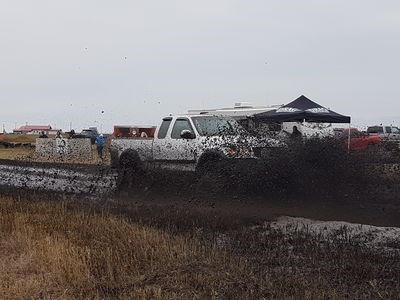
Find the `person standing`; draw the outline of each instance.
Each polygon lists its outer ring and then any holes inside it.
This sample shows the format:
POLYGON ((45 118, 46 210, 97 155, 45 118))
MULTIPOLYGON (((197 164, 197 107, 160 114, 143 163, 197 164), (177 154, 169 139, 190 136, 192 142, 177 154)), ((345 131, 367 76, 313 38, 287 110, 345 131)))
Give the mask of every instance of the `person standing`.
POLYGON ((99 156, 103 161, 103 152, 105 141, 103 134, 99 134, 101 135, 97 136, 95 143, 97 148, 97 151, 99 156))
POLYGON ((61 129, 60 131, 59 129, 56 134, 56 139, 62 139, 63 138, 62 133, 61 129))
POLYGON ((293 126, 293 130, 291 136, 292 140, 297 140, 297 141, 302 139, 302 133, 299 131, 297 126, 293 126))
POLYGON ((39 138, 46 138, 47 140, 48 136, 45 132, 46 131, 42 131, 40 135, 39 134, 39 138))

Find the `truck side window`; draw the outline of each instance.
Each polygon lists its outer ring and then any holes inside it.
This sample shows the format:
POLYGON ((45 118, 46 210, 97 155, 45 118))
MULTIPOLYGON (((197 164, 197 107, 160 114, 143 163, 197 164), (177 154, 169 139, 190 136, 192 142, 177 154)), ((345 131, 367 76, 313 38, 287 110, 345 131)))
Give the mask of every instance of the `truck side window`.
POLYGON ((173 129, 172 128, 171 138, 176 139, 181 139, 181 132, 184 130, 190 130, 192 133, 193 131, 192 127, 188 119, 184 118, 178 118, 175 123, 173 129))
POLYGON ((387 128, 386 126, 386 133, 392 133, 392 128, 388 126, 387 128))
POLYGON ((159 129, 157 137, 159 139, 164 139, 166 136, 169 128, 172 121, 172 118, 164 118, 162 123, 159 129))

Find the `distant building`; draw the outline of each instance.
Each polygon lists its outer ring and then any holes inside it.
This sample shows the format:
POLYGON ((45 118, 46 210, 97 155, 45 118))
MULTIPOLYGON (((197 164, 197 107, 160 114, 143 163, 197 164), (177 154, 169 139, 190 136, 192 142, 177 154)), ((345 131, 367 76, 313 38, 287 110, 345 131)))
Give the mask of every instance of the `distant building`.
POLYGON ((43 131, 48 135, 56 134, 58 130, 57 129, 53 129, 50 125, 24 125, 26 126, 22 126, 18 129, 13 130, 14 133, 17 134, 27 134, 38 135, 42 133, 43 131))

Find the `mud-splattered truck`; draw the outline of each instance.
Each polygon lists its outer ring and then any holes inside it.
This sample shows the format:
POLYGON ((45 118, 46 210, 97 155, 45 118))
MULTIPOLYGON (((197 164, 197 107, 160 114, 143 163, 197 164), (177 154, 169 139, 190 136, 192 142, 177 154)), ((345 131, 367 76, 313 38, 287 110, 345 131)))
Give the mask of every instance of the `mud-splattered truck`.
POLYGON ((177 115, 163 118, 161 124, 157 128, 154 138, 112 139, 111 144, 111 158, 113 167, 118 167, 122 175, 126 170, 132 171, 151 168, 155 168, 184 171, 189 171, 202 173, 216 167, 215 162, 226 159, 254 159, 261 155, 261 148, 279 147, 283 145, 279 141, 271 139, 260 140, 250 136, 234 119, 225 117, 209 115, 177 115))

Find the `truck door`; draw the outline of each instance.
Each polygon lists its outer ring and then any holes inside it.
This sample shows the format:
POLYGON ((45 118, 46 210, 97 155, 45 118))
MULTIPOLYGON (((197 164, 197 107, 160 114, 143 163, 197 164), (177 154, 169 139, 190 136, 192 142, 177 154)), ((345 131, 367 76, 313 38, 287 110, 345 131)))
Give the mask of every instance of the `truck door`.
POLYGON ((184 117, 176 119, 171 131, 170 140, 170 144, 165 148, 166 154, 166 159, 172 161, 179 163, 190 163, 196 161, 196 138, 194 130, 189 119, 184 117), (180 134, 184 131, 190 131, 192 134, 190 138, 183 138, 180 134))
POLYGON ((172 117, 168 117, 163 119, 162 123, 158 130, 157 135, 154 140, 153 147, 153 156, 155 161, 160 161, 167 160, 167 153, 166 149, 167 149, 172 146, 171 145, 171 140, 169 132, 173 118, 172 117))

